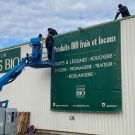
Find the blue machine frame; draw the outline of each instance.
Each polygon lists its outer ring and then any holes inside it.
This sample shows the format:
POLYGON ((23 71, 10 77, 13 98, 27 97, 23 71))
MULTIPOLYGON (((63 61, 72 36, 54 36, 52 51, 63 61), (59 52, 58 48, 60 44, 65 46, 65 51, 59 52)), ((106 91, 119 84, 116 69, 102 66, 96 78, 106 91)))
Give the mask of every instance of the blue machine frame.
MULTIPOLYGON (((27 54, 26 57, 21 59, 19 63, 20 64, 14 67, 4 75, 0 78, 0 91, 2 90, 3 86, 15 80, 21 73, 24 68, 28 66, 28 67, 37 68, 46 68, 53 67, 54 65, 54 61, 52 60, 51 62, 47 60, 48 61, 44 61, 42 60, 43 50, 43 46, 40 41, 40 38, 32 38, 30 42, 30 46, 32 47, 32 53, 31 55, 27 54)), ((4 100, 6 101, 2 101, 3 107, 7 107, 8 105, 8 100, 4 100)))

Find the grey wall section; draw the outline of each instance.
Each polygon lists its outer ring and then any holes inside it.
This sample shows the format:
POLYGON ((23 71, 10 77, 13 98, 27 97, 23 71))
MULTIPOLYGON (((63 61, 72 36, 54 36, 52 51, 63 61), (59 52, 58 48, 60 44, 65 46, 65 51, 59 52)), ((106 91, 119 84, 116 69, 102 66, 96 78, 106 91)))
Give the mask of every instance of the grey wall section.
MULTIPOLYGON (((9 107, 16 107, 20 111, 31 111, 31 124, 33 124, 40 129, 55 130, 73 132, 93 134, 104 135, 135 135, 135 104, 134 106, 135 100, 135 71, 134 73, 135 65, 135 18, 130 18, 125 20, 121 20, 121 37, 122 71, 122 101, 123 107, 122 113, 84 113, 62 112, 50 111, 50 73, 50 69, 39 69, 25 68, 21 76, 17 80, 10 84, 4 87, 1 93, 1 99, 10 99, 9 107), (75 120, 70 120, 71 115, 75 117, 75 120)), ((27 46, 21 46, 22 53, 22 57, 24 57, 26 52, 31 52, 31 49, 27 46)))

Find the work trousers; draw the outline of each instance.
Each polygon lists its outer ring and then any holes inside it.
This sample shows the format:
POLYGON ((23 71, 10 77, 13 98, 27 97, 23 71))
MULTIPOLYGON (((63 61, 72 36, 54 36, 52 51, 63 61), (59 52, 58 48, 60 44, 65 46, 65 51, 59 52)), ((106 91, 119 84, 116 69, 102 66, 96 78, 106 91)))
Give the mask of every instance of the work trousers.
POLYGON ((53 47, 47 47, 47 52, 49 61, 53 60, 52 59, 52 55, 53 47))

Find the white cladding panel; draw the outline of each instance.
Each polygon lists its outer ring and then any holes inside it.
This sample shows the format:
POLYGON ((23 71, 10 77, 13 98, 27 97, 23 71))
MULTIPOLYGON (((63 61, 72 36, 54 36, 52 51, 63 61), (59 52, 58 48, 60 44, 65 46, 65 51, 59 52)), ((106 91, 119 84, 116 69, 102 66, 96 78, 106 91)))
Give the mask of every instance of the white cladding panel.
MULTIPOLYGON (((123 108, 122 113, 87 113, 59 112, 50 110, 50 88, 51 72, 50 68, 43 69, 39 69, 25 68, 21 75, 12 83, 4 87, 2 92, 0 93, 3 100, 8 99, 10 100, 9 107, 14 107, 21 111, 27 111, 31 112, 31 124, 34 124, 38 129, 55 130, 73 132, 93 134, 104 135, 135 135, 135 104, 134 106, 135 100, 135 71, 134 73, 135 67, 135 18, 129 18, 131 19, 123 20, 121 22, 121 59, 122 67, 122 100, 123 108), (70 120, 69 117, 74 116, 76 120, 70 120)), ((31 52, 30 46, 21 46, 21 54, 23 58, 27 52, 31 52)))

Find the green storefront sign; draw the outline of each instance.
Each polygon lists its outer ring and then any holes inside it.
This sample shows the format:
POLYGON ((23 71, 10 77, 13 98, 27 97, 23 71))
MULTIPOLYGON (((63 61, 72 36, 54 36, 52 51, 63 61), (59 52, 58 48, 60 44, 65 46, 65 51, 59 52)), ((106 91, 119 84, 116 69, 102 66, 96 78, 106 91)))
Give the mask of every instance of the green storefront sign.
POLYGON ((52 68, 51 81, 51 110, 74 111, 97 112, 120 112, 122 109, 121 84, 121 70, 120 37, 120 22, 115 22, 84 29, 79 30, 81 31, 77 31, 69 33, 55 37, 55 48, 54 46, 55 53, 55 57, 56 67, 52 68))
POLYGON ((14 67, 14 66, 18 65, 20 58, 20 53, 21 55, 20 50, 20 48, 16 48, 12 49, 3 51, 0 51, 0 73, 4 73, 8 71, 14 67))

